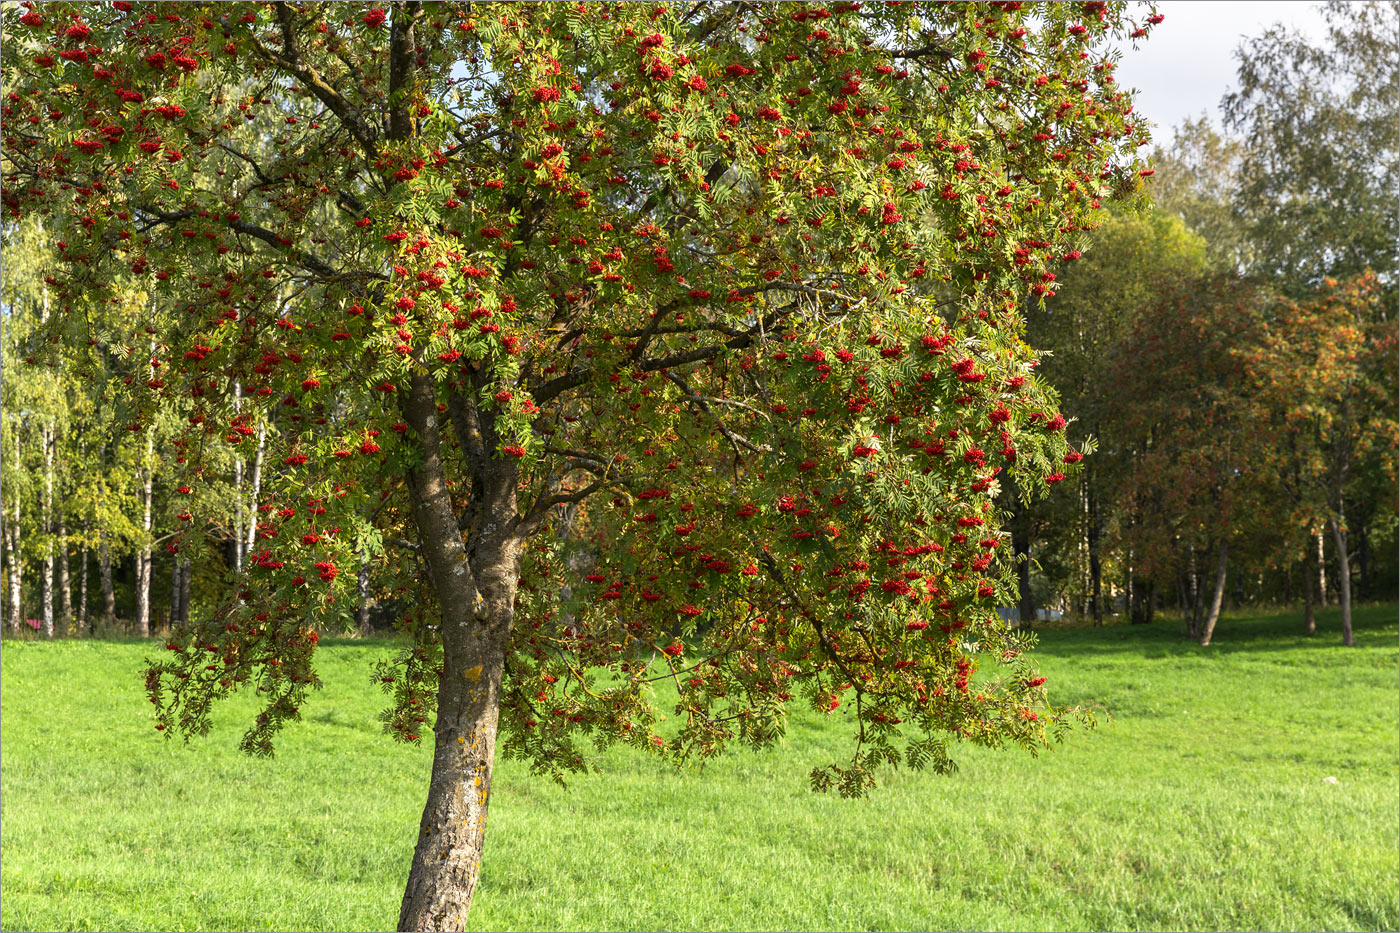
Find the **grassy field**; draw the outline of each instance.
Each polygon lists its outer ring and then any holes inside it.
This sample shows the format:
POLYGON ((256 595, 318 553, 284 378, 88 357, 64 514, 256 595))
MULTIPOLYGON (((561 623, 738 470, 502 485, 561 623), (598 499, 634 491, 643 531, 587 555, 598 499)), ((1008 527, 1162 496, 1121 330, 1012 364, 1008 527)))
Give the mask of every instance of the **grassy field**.
MULTIPOLYGON (((786 748, 731 756, 700 773, 676 773, 626 750, 602 758, 602 772, 560 789, 508 762, 498 768, 484 870, 471 923, 479 929, 1125 929, 1394 930, 1398 928, 1397 609, 1392 604, 1359 612, 1357 649, 1341 648, 1336 613, 1321 613, 1318 636, 1304 638, 1296 616, 1225 618, 1207 651, 1182 642, 1173 624, 1044 632, 1039 655, 1056 701, 1098 705, 1111 718, 1037 761, 1021 753, 964 749, 955 777, 897 774, 868 801, 815 796, 806 789, 806 772, 844 749, 851 721, 802 714, 792 725, 786 748)), ((426 786, 429 751, 395 746, 377 728, 380 695, 368 688, 371 660, 389 649, 385 643, 337 642, 321 653, 325 686, 269 762, 248 759, 235 750, 250 704, 224 707, 211 737, 190 747, 161 741, 152 729, 137 670, 154 645, 106 642, 6 643, 0 656, 0 926, 5 930, 392 930, 426 786)))

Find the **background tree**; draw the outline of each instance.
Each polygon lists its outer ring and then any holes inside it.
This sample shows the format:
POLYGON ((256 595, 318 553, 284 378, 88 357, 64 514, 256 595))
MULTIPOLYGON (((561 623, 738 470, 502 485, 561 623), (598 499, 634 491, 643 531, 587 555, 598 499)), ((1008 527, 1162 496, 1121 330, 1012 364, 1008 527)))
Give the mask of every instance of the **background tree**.
POLYGON ((1187 229, 1202 240, 1204 260, 1218 271, 1241 273, 1248 269, 1252 260, 1250 239, 1236 207, 1240 189, 1244 147, 1238 138, 1221 133, 1206 115, 1185 121, 1175 129, 1171 141, 1155 148, 1152 157, 1153 174, 1149 187, 1155 211, 1180 218, 1187 229))
POLYGON ((1299 515, 1313 530, 1324 525, 1333 537, 1337 557, 1343 644, 1354 645, 1351 623, 1352 567, 1347 498, 1362 462, 1392 463, 1398 439, 1392 376, 1397 364, 1394 328, 1377 321, 1382 315, 1375 306, 1387 300, 1386 292, 1371 274, 1343 283, 1328 279, 1318 293, 1301 301, 1285 300, 1280 305, 1251 368, 1256 390, 1279 415, 1269 434, 1279 449, 1278 455, 1291 458, 1290 475, 1296 478, 1299 515))
MULTIPOLYGON (((1121 386, 1107 384, 1111 358, 1130 336, 1142 315, 1152 315, 1158 293, 1170 283, 1202 275, 1208 262, 1205 242, 1177 219, 1163 212, 1142 216, 1119 210, 1107 212, 1089 239, 1082 257, 1068 267, 1056 283, 1057 297, 1028 320, 1028 340, 1034 345, 1055 348, 1044 359, 1039 372, 1060 392, 1064 408, 1077 414, 1067 429, 1069 439, 1088 455, 1075 490, 1059 489, 1032 508, 1036 517, 1035 544, 1055 589, 1068 591, 1076 604, 1099 625, 1105 609, 1105 564, 1120 565, 1105 536, 1119 510, 1119 489, 1138 468, 1135 455, 1118 429, 1123 420, 1121 386)), ((1124 375, 1135 387, 1153 385, 1147 368, 1124 375)))
POLYGON ((1393 0, 1353 3, 1332 1, 1322 6, 1328 25, 1327 42, 1318 43, 1282 26, 1272 27, 1262 36, 1244 41, 1239 50, 1239 89, 1223 100, 1226 125, 1242 139, 1241 183, 1235 205, 1249 232, 1251 272, 1280 277, 1296 291, 1317 287, 1324 276, 1345 277, 1373 270, 1394 288, 1397 252, 1393 210, 1400 192, 1400 143, 1395 118, 1400 111, 1400 5, 1393 0))
POLYGON ((1258 468, 1262 455, 1240 349, 1254 345, 1267 295, 1231 276, 1209 275, 1165 287, 1149 312, 1140 316, 1130 337, 1115 348, 1107 384, 1118 403, 1112 431, 1134 464, 1122 477, 1120 515, 1131 518, 1116 528, 1121 544, 1129 547, 1143 579, 1171 581, 1184 569, 1194 578, 1199 574, 1198 554, 1210 570, 1209 602, 1201 600, 1204 588, 1193 581, 1190 633, 1208 645, 1221 609, 1231 549, 1239 551, 1272 525, 1260 504, 1266 499, 1258 468))

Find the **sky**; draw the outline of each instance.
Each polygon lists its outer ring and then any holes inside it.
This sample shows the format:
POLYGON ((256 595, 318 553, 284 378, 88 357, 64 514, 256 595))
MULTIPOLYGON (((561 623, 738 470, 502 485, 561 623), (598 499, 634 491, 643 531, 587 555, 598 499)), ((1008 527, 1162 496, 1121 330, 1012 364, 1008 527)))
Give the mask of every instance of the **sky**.
POLYGON ((1233 53, 1244 37, 1259 36, 1274 22, 1282 22, 1320 40, 1325 37, 1325 22, 1316 3, 1300 0, 1160 0, 1158 10, 1166 18, 1137 49, 1125 48, 1116 75, 1120 86, 1138 88, 1136 112, 1157 124, 1156 138, 1168 140, 1172 129, 1183 121, 1207 113, 1215 124, 1220 125, 1219 101, 1234 86, 1237 63, 1233 53))

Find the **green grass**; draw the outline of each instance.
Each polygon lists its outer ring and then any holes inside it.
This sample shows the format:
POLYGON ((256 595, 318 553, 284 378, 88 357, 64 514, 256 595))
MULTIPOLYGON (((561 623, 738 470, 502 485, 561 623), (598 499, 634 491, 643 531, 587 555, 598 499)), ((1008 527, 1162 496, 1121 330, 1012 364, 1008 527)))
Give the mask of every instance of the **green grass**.
MULTIPOLYGON (((786 748, 734 754, 699 773, 676 773, 625 749, 601 758, 602 773, 559 788, 508 761, 498 768, 482 881, 471 922, 479 929, 1125 929, 1396 930, 1397 892, 1397 623, 1393 604, 1359 612, 1357 649, 1341 648, 1336 613, 1321 613, 1319 636, 1302 638, 1297 616, 1226 618, 1208 651, 1180 641, 1172 624, 1045 632, 1039 655, 1056 701, 1099 705, 1111 718, 1037 761, 1016 751, 963 750, 953 778, 898 772, 867 801, 810 794, 805 774, 846 749, 851 720, 802 714, 792 723, 786 748)), ((0 693, 0 926, 4 929, 392 930, 426 786, 429 750, 396 747, 377 728, 380 695, 368 688, 371 659, 389 650, 386 643, 338 642, 321 653, 325 684, 269 762, 247 759, 235 747, 251 706, 243 700, 219 711, 214 735, 189 747, 161 741, 152 729, 137 670, 153 644, 78 642, 4 644, 0 693)))

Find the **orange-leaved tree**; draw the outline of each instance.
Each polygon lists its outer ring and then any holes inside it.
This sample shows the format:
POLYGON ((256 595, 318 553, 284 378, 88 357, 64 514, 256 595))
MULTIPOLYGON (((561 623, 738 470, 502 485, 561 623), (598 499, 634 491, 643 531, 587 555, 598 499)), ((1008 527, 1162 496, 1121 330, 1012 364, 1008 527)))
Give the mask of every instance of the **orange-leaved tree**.
POLYGON ((1396 453, 1400 435, 1396 407, 1397 344, 1394 320, 1387 320, 1395 294, 1369 272, 1341 280, 1326 278, 1311 295, 1280 299, 1254 352, 1248 356, 1252 392, 1271 415, 1260 434, 1269 438, 1292 509, 1291 524, 1310 535, 1329 529, 1337 554, 1343 644, 1353 646, 1351 566, 1346 504, 1350 481, 1369 464, 1370 471, 1387 477, 1393 489, 1396 476, 1396 453))

